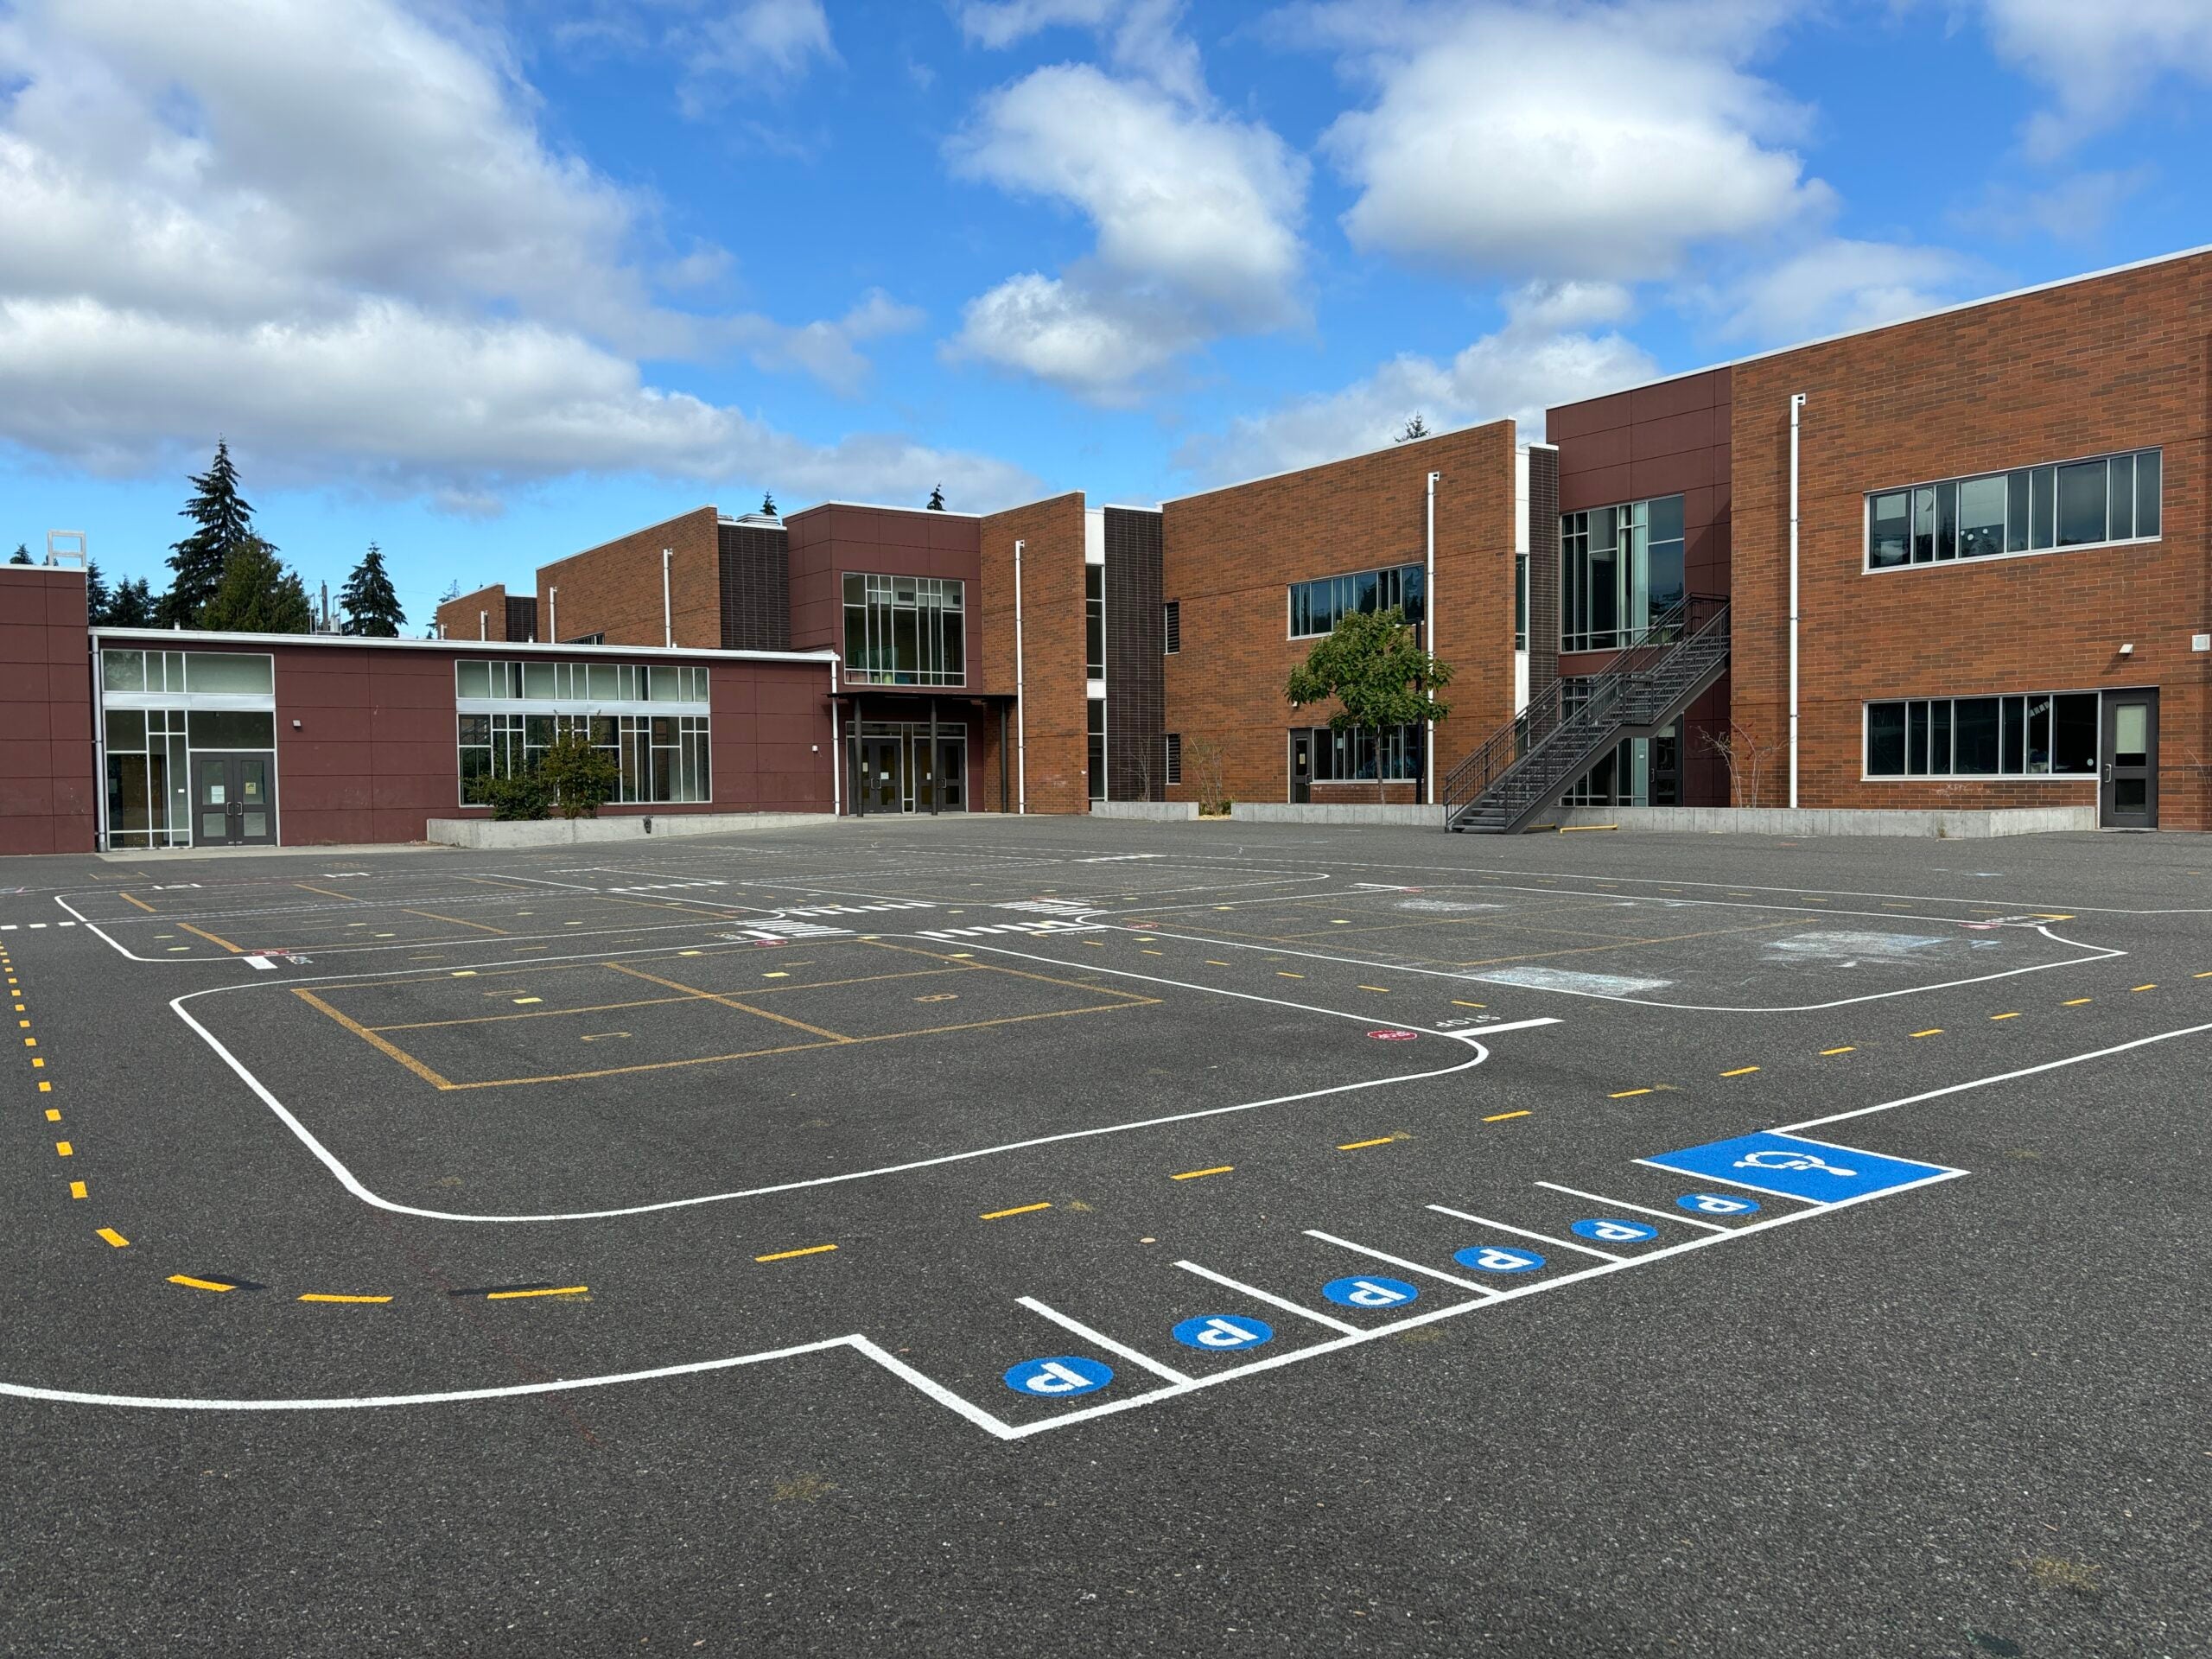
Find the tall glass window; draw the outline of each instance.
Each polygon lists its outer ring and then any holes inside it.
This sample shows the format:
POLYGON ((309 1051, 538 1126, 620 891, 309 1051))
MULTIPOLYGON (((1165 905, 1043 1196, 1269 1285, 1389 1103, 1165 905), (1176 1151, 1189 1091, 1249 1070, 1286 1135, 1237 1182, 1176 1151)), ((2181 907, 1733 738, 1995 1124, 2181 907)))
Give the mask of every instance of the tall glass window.
POLYGON ((1563 515, 1561 521, 1561 649, 1568 652, 1618 649, 1686 596, 1684 499, 1676 495, 1563 515))
POLYGON ((844 651, 843 677, 850 683, 908 685, 960 685, 964 683, 964 582, 956 579, 847 573, 842 579, 844 651))
POLYGON ((191 762, 193 752, 274 751, 275 741, 273 656, 258 652, 102 648, 100 654, 101 728, 105 771, 107 845, 113 849, 192 845, 191 762))
POLYGON ((1087 701, 1088 798, 1093 800, 1107 799, 1106 727, 1105 702, 1103 698, 1093 698, 1087 701))
POLYGON ((1425 572, 1422 564, 1411 563, 1291 584, 1289 590, 1289 633, 1292 638, 1319 637, 1331 633, 1340 616, 1355 613, 1370 613, 1396 609, 1408 623, 1420 623, 1425 616, 1425 572))
POLYGON ((1379 776, 1384 781, 1413 781, 1420 779, 1423 753, 1423 728, 1418 724, 1406 724, 1376 732, 1370 730, 1336 732, 1326 727, 1304 728, 1311 737, 1314 781, 1376 781, 1379 776))
POLYGON ((1105 629, 1103 565, 1086 565, 1086 673, 1090 679, 1103 679, 1105 676, 1105 629))
POLYGON ((1867 569, 2156 539, 2162 532, 2162 451, 2148 449, 1872 493, 1866 499, 1867 569))

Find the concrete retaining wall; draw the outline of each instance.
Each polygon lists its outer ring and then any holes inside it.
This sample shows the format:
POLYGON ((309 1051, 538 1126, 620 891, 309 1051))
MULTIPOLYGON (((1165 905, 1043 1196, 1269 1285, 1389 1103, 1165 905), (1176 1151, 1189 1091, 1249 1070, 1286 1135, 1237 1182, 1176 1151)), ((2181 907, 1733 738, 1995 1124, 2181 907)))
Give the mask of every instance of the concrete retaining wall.
POLYGON ((1240 801, 1232 804, 1231 816, 1233 821, 1333 824, 1379 824, 1424 827, 1441 827, 1445 811, 1440 805, 1250 803, 1240 801))
POLYGON ((429 841, 465 849, 500 850, 646 839, 648 821, 652 838, 698 836, 748 830, 778 830, 831 824, 838 821, 827 814, 777 813, 677 813, 498 823, 488 819, 429 819, 425 828, 429 841))
POLYGON ((1090 815, 1097 817, 1135 821, 1174 822, 1195 821, 1200 814, 1197 802, 1123 802, 1094 801, 1090 804, 1090 815))
POLYGON ((1616 825, 1620 830, 1833 836, 1915 836, 1974 839, 2031 834, 2093 830, 2098 827, 2096 807, 2088 804, 2034 808, 1973 810, 1741 809, 1718 807, 1585 807, 1561 809, 1541 817, 1543 827, 1616 825))

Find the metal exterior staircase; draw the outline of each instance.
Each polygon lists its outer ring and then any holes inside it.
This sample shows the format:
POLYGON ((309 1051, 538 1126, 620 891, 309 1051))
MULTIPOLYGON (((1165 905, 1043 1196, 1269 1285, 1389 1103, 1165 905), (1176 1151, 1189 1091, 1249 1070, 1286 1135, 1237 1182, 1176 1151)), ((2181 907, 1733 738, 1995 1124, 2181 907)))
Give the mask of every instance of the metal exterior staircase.
POLYGON ((1623 739, 1650 736, 1674 721, 1726 671, 1730 658, 1729 602, 1726 598, 1693 594, 1656 618, 1595 675, 1579 683, 1575 706, 1567 707, 1565 681, 1556 680, 1446 778, 1442 791, 1447 828, 1456 832, 1514 834, 1554 804, 1623 739))

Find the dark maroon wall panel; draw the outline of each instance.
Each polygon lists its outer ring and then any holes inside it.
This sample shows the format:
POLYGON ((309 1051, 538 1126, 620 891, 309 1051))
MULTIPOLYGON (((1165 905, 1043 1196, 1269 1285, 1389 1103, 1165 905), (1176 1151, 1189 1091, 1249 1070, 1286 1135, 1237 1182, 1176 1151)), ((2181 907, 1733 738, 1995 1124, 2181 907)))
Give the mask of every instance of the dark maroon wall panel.
POLYGON ((0 567, 0 855, 90 851, 94 846, 98 823, 85 576, 76 569, 41 567, 0 567))

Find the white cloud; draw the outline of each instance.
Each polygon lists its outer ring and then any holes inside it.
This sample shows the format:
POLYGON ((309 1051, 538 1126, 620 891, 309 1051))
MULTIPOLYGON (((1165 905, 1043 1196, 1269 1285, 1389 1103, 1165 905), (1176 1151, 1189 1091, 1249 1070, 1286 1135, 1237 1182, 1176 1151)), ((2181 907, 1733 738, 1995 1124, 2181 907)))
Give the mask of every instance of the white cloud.
POLYGON ((1046 378, 1101 401, 1127 397, 1135 382, 1175 353, 1222 333, 1265 331, 1296 322, 1304 315, 1294 292, 1303 256, 1297 233, 1307 177, 1305 163, 1268 127, 1192 106, 1144 84, 1116 79, 1086 65, 1043 67, 985 99, 972 125, 950 148, 955 169, 1013 192, 1060 200, 1083 212, 1096 227, 1096 251, 1054 280, 1035 273, 1015 276, 971 303, 954 352, 1046 378))
POLYGON ((1658 372, 1653 359, 1619 334, 1562 331, 1560 319, 1577 317, 1591 321, 1623 316, 1626 297, 1618 291, 1531 287, 1508 297, 1506 326, 1474 341, 1447 362, 1408 353, 1385 363, 1369 377, 1336 391, 1295 397, 1258 415, 1237 417, 1224 434, 1192 438, 1178 452, 1177 465, 1209 485, 1294 469, 1379 448, 1415 412, 1435 431, 1511 416, 1524 441, 1541 436, 1546 407, 1634 385, 1658 372))
POLYGON ((1999 54, 2052 87, 2057 105, 2030 118, 2024 133, 2030 153, 2047 159, 2058 156, 2088 134, 2162 102, 2158 85, 2167 74, 2212 83, 2212 8, 2202 0, 2127 0, 2126 4, 2094 4, 2083 0, 1982 0, 1987 28, 1999 54))
POLYGON ((474 500, 493 482, 633 469, 683 478, 774 476, 782 489, 909 490, 931 470, 968 480, 976 499, 1019 486, 1014 469, 867 438, 813 448, 741 413, 648 385, 636 360, 741 351, 763 367, 806 372, 849 391, 865 376, 861 344, 919 323, 918 315, 877 293, 836 320, 788 325, 760 316, 678 312, 660 302, 662 285, 717 281, 728 255, 707 246, 669 260, 651 206, 544 142, 496 39, 439 32, 390 0, 28 0, 0 20, 0 441, 109 473, 170 466, 223 431, 257 451, 260 472, 294 482, 366 482, 474 500), (835 479, 845 463, 874 470, 835 479))
POLYGON ((1360 194, 1343 221, 1353 244, 1463 273, 1631 282, 1669 275, 1700 244, 1766 236, 1793 218, 1826 208, 1832 197, 1786 146, 1804 118, 1774 87, 1743 67, 1776 15, 1772 5, 1627 1, 1552 10, 1489 3, 1469 8, 1310 7, 1298 19, 1308 35, 1363 48, 1360 67, 1378 84, 1373 106, 1341 116, 1321 144, 1360 194))
POLYGON ((2013 240, 2034 232, 2060 242, 2093 242, 2105 232, 2121 206, 2152 183, 2155 170, 2146 165, 2124 169, 2096 170, 2071 174, 2039 190, 1993 183, 1978 203, 1953 215, 1959 226, 1979 234, 2013 240))
POLYGON ((1967 261, 1945 250, 1828 237, 1707 297, 1724 315, 1723 334, 1767 346, 1861 329, 1942 308, 1958 297, 1960 286, 1971 273, 1967 261))
POLYGON ((817 61, 835 65, 839 60, 821 0, 739 0, 739 3, 715 5, 706 16, 673 30, 670 41, 685 64, 680 95, 686 112, 696 117, 718 106, 742 89, 781 88, 802 79, 817 61))
POLYGON ((1096 32, 1107 44, 1112 62, 1119 68, 1140 75, 1189 104, 1204 103, 1205 96, 1200 58, 1195 43, 1180 31, 1185 0, 960 0, 955 14, 966 37, 988 48, 1003 48, 1055 27, 1076 27, 1096 32))

